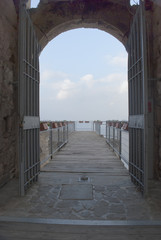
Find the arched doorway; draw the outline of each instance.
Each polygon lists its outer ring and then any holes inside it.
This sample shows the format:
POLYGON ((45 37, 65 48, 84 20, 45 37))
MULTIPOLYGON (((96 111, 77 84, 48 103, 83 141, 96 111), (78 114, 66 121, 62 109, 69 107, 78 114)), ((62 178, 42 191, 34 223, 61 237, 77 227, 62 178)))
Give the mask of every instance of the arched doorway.
POLYGON ((128 117, 128 102, 127 65, 127 52, 122 44, 117 39, 103 31, 95 29, 89 29, 79 28, 62 33, 52 40, 42 51, 40 57, 40 121, 55 120, 79 121, 81 119, 93 121, 99 119, 103 120, 110 119, 115 119, 121 121, 127 121, 128 117))
POLYGON ((139 187, 142 192, 147 193, 148 168, 147 155, 147 89, 146 62, 144 24, 144 18, 143 14, 144 6, 141 1, 134 18, 130 33, 128 24, 131 22, 131 16, 124 1, 119 1, 117 5, 114 1, 102 1, 101 6, 98 1, 81 2, 75 3, 76 2, 56 3, 48 4, 44 6, 40 6, 39 12, 32 16, 32 20, 26 10, 24 5, 21 6, 20 34, 21 38, 20 45, 20 90, 19 94, 21 127, 19 137, 20 141, 20 171, 21 175, 20 179, 21 191, 22 196, 33 182, 37 181, 39 172, 39 84, 39 53, 51 39, 60 33, 70 29, 81 27, 87 27, 96 28, 107 31, 120 40, 127 48, 129 55, 129 114, 130 136, 130 173, 132 181, 139 187), (115 13, 116 9, 123 15, 128 12, 127 18, 118 19, 116 15, 110 13, 105 21, 104 17, 107 13, 103 15, 105 8, 115 13), (57 21, 54 22, 54 18, 49 16, 45 20, 38 18, 46 12, 56 14, 57 21), (36 25, 37 32, 36 36, 32 22, 36 25), (74 18, 73 14, 73 6, 76 11, 74 18), (37 20, 41 25, 36 24, 37 20))

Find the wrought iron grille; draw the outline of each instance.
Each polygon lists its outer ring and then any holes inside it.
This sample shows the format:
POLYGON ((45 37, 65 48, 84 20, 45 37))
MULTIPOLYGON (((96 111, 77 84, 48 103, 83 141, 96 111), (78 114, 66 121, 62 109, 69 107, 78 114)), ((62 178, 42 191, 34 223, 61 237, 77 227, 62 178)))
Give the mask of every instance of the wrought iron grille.
POLYGON ((145 137, 146 125, 146 117, 145 113, 146 111, 145 107, 146 103, 146 93, 147 95, 146 80, 147 82, 146 75, 145 62, 146 60, 145 43, 145 38, 144 15, 143 16, 144 8, 144 3, 140 1, 140 7, 139 5, 131 27, 131 30, 128 41, 128 51, 129 55, 128 64, 128 72, 129 94, 129 170, 131 177, 132 181, 144 194, 146 191, 146 182, 147 184, 146 176, 147 178, 146 171, 146 158, 145 154, 146 150, 146 141, 145 137))
POLYGON ((40 160, 39 151, 40 153, 39 142, 39 87, 39 46, 34 29, 31 19, 25 4, 21 0, 20 2, 19 30, 19 111, 20 119, 19 142, 19 151, 20 173, 20 195, 24 195, 27 190, 34 182, 38 180, 38 176, 40 171, 40 160))

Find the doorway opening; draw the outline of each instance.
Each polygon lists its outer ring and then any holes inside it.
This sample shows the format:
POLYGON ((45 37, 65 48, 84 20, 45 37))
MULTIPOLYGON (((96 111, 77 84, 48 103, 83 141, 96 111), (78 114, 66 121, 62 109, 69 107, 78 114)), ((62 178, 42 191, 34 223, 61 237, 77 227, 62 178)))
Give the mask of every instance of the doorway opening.
MULTIPOLYGON (((144 132, 144 126, 146 127, 147 122, 145 116, 145 109, 147 108, 142 107, 140 111, 138 111, 140 104, 135 106, 135 102, 139 103, 140 100, 142 106, 146 103, 146 81, 143 81, 146 79, 145 60, 145 56, 143 46, 145 43, 145 39, 143 19, 143 4, 144 3, 140 2, 141 6, 138 9, 133 22, 127 44, 129 55, 129 68, 128 66, 129 74, 129 98, 130 128, 132 129, 131 134, 131 139, 130 143, 132 148, 136 149, 139 153, 137 156, 138 159, 137 162, 134 154, 131 155, 132 162, 130 162, 130 172, 131 176, 136 184, 140 185, 140 189, 144 189, 144 185, 147 181, 146 182, 147 175, 146 177, 144 173, 145 159, 145 146, 146 140, 144 132), (141 139, 142 145, 140 145, 144 147, 139 148, 135 141, 132 140, 134 135, 136 140, 137 138, 141 139), (141 135, 136 134, 141 131, 141 135), (133 84, 135 86, 133 89, 133 84), (143 95, 145 99, 142 98, 143 95)), ((33 138, 35 137, 33 128, 37 128, 38 124, 38 115, 28 116, 28 115, 23 118, 25 119, 23 127, 21 136, 27 133, 24 131, 31 129, 31 134, 33 138)), ((69 91, 70 88, 74 89, 74 85, 69 78, 62 84, 63 86, 57 95, 58 99, 62 99, 66 98, 70 96, 69 91)), ((64 32, 66 30, 74 28, 78 28, 77 24, 78 18, 73 27, 73 14, 72 16, 72 20, 67 22, 61 26, 60 32, 64 32)), ((98 82, 93 80, 92 74, 86 74, 82 79, 90 88, 93 83, 98 82)), ((111 24, 110 32, 119 39, 121 39, 120 41, 124 42, 126 38, 125 37, 121 38, 122 32, 121 34, 122 29, 116 33, 115 30, 117 29, 111 24)), ((23 113, 23 105, 26 101, 27 110, 34 110, 30 100, 28 103, 28 98, 19 102, 22 103, 20 108, 23 113), (28 107, 27 103, 32 106, 28 107)), ((55 37, 55 28, 51 25, 48 33, 49 37, 48 41, 55 37)), ((29 19, 26 26, 27 32, 23 35, 25 43, 29 45, 28 39, 28 35, 31 31, 28 31, 28 23, 31 23, 31 20, 29 19), (27 34, 27 39, 25 38, 27 34)), ((45 34, 40 41, 43 47, 46 45, 47 35, 45 34)), ((87 22, 78 22, 83 26, 88 27, 86 25, 93 27, 96 23, 93 19, 94 23, 93 23, 88 25, 87 22)), ((31 54, 30 58, 31 62, 34 62, 33 54, 32 50, 35 49, 35 45, 33 45, 31 49, 31 54)), ((21 74, 24 75, 23 68, 22 65, 21 74)), ((24 85, 22 84, 20 89, 23 90, 24 85)), ((101 84, 99 82, 97 89, 98 90, 101 84)), ((82 11, 78 3, 79 11, 82 11)), ((34 86, 35 86, 34 78, 32 78, 34 86)), ((22 169, 25 163, 22 161, 22 169)), ((117 25, 117 21, 114 21, 114 24, 117 25)), ((29 70, 32 64, 29 63, 29 70)), ((31 32, 31 37, 35 34, 31 32)), ((37 60, 37 55, 35 55, 35 60, 37 60)), ((105 80, 101 78, 101 83, 105 80)), ((37 138, 37 147, 39 142, 37 138)), ((124 10, 127 11, 126 5, 124 10)), ((26 54, 28 58, 28 50, 26 54)), ((48 26, 48 21, 46 22, 47 26, 48 26)), ((33 39, 34 44, 35 43, 35 39, 33 39)), ((32 171, 27 170, 28 173, 32 171)), ((97 10, 93 5, 93 8, 97 10)), ((21 95, 22 99, 23 97, 22 93, 21 95)), ((72 10, 72 5, 70 6, 72 10)), ((40 7, 40 12, 42 9, 40 7)), ((89 16, 91 13, 89 11, 89 16)), ((30 94, 34 92, 29 92, 30 94)), ((27 137, 25 141, 29 138, 27 137)), ((23 155, 25 153, 22 151, 23 155)), ((26 182, 27 186, 29 184, 26 182)), ((28 73, 25 74, 28 76, 28 73)), ((88 10, 91 8, 87 8, 88 10)), ((59 32, 58 30, 57 36, 59 32)), ((35 96, 31 96, 34 98, 35 96)), ((23 178, 24 181, 24 175, 23 178)))
MULTIPOLYGON (((92 131, 97 129, 92 125, 97 123, 98 119, 102 122, 109 120, 117 122, 127 122, 128 108, 127 55, 126 51, 122 44, 106 33, 99 30, 85 29, 77 29, 61 34, 50 43, 46 47, 41 54, 40 59, 40 115, 43 123, 49 124, 49 120, 56 123, 66 121, 75 122, 75 131, 92 131)), ((51 146, 55 152, 58 142, 58 130, 50 128, 40 132, 40 145, 41 151, 40 156, 43 166, 41 170, 44 175, 47 172, 61 175, 64 173, 67 179, 65 181, 67 187, 62 187, 62 200, 71 200, 71 192, 75 192, 79 185, 76 185, 71 178, 77 178, 77 183, 85 183, 90 184, 93 178, 92 171, 94 171, 97 179, 100 170, 100 174, 108 174, 98 168, 99 162, 98 153, 91 153, 95 159, 94 164, 89 159, 89 164, 85 164, 87 156, 84 155, 84 168, 82 166, 81 157, 80 161, 66 160, 59 161, 54 157, 50 163, 48 160, 51 156, 50 152, 51 146), (44 166, 45 158, 50 165, 44 166), (65 193, 67 190, 70 192, 68 197, 65 193), (82 180, 80 179, 87 179, 87 181, 82 180), (68 185, 70 180, 70 187, 68 185)), ((78 145, 76 150, 68 151, 67 155, 71 158, 71 156, 78 156, 81 152, 78 145)), ((127 148, 125 151, 128 155, 128 138, 125 138, 124 130, 122 129, 124 143, 121 146, 127 148)), ((91 195, 85 194, 82 198, 90 201, 91 195)), ((92 151, 90 145, 89 148, 84 146, 84 151, 92 151)), ((78 193, 78 196, 73 195, 72 199, 81 198, 78 193)), ((81 140, 83 137, 80 132, 80 149, 82 145, 81 140)), ((116 141, 116 139, 111 135, 110 140, 116 141)), ((105 132, 99 132, 106 138, 105 132)), ((82 188, 82 193, 87 191, 82 188)), ((58 125, 59 133, 61 129, 58 125)))

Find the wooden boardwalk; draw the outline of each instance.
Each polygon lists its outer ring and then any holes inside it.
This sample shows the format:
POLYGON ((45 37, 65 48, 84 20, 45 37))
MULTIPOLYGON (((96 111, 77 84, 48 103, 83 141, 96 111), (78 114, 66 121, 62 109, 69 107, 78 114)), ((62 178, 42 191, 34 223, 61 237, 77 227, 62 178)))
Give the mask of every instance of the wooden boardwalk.
POLYGON ((99 136, 94 132, 75 132, 71 138, 69 142, 66 147, 62 149, 59 153, 55 155, 54 159, 47 164, 43 169, 43 171, 65 172, 76 173, 105 173, 109 175, 107 176, 114 175, 128 175, 127 171, 111 149, 108 146, 104 138, 99 136))
POLYGON ((0 193, 0 240, 32 240, 77 240, 81 239, 86 240, 134 240, 138 239, 143 240, 161 240, 161 222, 160 205, 157 206, 158 200, 155 202, 145 200, 135 187, 131 182, 128 172, 114 153, 108 146, 104 138, 93 132, 76 132, 70 136, 68 144, 57 153, 54 157, 41 171, 39 182, 35 184, 23 198, 16 197, 4 198, 5 192, 8 194, 13 185, 6 186, 0 193))

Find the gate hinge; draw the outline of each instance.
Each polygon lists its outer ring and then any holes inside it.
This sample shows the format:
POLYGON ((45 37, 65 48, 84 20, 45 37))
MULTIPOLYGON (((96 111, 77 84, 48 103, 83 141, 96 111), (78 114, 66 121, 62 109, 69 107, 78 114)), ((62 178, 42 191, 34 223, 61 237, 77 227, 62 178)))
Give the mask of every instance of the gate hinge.
POLYGON ((23 120, 21 120, 19 126, 21 128, 23 128, 23 120))

